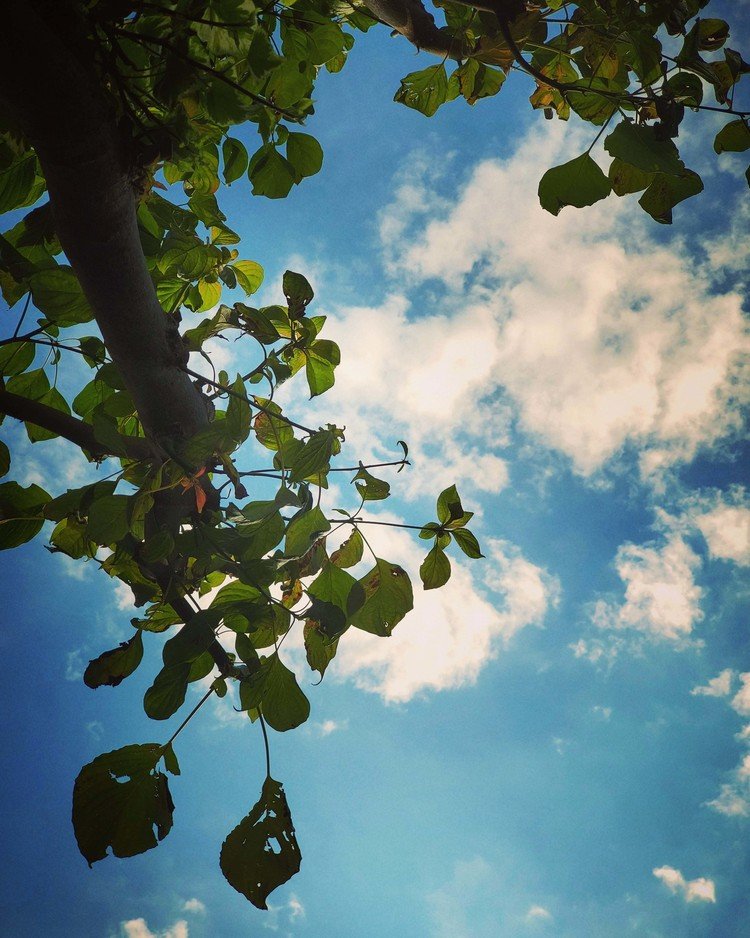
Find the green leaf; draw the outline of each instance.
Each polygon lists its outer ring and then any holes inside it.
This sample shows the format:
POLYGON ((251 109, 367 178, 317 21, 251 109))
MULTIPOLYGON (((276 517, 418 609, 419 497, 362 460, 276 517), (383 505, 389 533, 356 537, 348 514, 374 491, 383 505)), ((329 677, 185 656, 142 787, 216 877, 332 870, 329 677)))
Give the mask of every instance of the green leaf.
POLYGON ((721 19, 713 18, 707 18, 699 20, 698 27, 698 46, 701 50, 710 51, 716 51, 722 47, 726 41, 729 35, 729 26, 727 22, 721 19))
POLYGON ((312 600, 312 605, 307 614, 308 619, 318 622, 321 631, 330 640, 336 638, 346 629, 352 617, 365 603, 365 594, 361 583, 344 570, 330 562, 325 562, 318 576, 309 586, 307 591, 312 600))
POLYGON ((291 471, 291 481, 299 482, 309 478, 329 468, 330 460, 333 453, 336 441, 335 435, 330 430, 319 430, 309 438, 291 460, 288 467, 291 471))
POLYGON ((73 797, 73 825, 79 850, 90 865, 105 857, 110 847, 114 856, 125 857, 137 855, 155 847, 170 832, 174 807, 165 775, 154 769, 162 753, 162 747, 156 743, 129 746, 101 755, 83 767, 75 782, 73 797))
POLYGON ((77 277, 68 265, 37 271, 29 280, 34 304, 46 317, 60 326, 68 326, 89 322, 95 317, 84 295, 77 277))
POLYGON ((473 559, 477 559, 483 557, 479 544, 476 538, 468 529, 463 528, 459 528, 451 531, 452 535, 465 555, 473 559))
POLYGON ((331 526, 319 507, 315 506, 314 508, 296 516, 289 524, 286 534, 284 553, 286 557, 298 557, 303 556, 320 536, 330 530, 331 526))
POLYGON ((585 153, 573 160, 549 170, 543 176, 539 184, 538 194, 541 206, 552 214, 557 215, 562 208, 568 205, 579 207, 591 205, 607 196, 611 190, 610 182, 600 168, 588 154, 585 153))
POLYGON ((231 137, 226 137, 222 144, 222 154, 224 166, 223 174, 226 184, 229 185, 234 181, 241 177, 246 171, 248 163, 248 157, 247 150, 241 142, 231 137))
POLYGON ((305 722, 309 716, 310 708, 309 702, 297 683, 294 673, 288 669, 275 653, 267 658, 260 658, 260 667, 248 678, 243 679, 240 684, 240 697, 242 710, 250 710, 259 709, 267 723, 278 732, 284 732, 295 728, 305 722))
POLYGON ((505 81, 506 75, 502 70, 492 68, 479 62, 475 59, 469 58, 454 73, 459 83, 460 92, 470 105, 474 105, 477 100, 497 94, 505 81))
POLYGON ((12 548, 31 540, 41 529, 45 519, 42 513, 44 505, 50 501, 50 495, 34 483, 25 489, 15 482, 0 483, 0 550, 12 548))
POLYGON ((0 214, 25 205, 34 185, 37 159, 33 152, 29 152, 21 159, 0 171, 0 214))
POLYGON ((685 172, 685 166, 680 158, 675 144, 669 139, 661 139, 655 128, 647 125, 637 125, 624 119, 605 139, 604 147, 612 155, 633 166, 646 172, 656 172, 682 176, 685 172))
POLYGON ((171 666, 165 666, 157 675, 152 685, 146 692, 144 698, 144 710, 151 719, 158 720, 169 719, 184 703, 191 667, 189 663, 181 663, 171 666))
POLYGON ((439 588, 447 582, 451 574, 451 565, 443 549, 436 543, 427 555, 420 568, 420 574, 425 590, 439 588))
POLYGON ((438 64, 409 74, 402 79, 401 86, 394 97, 394 101, 402 103, 408 107, 416 110, 428 117, 433 116, 441 105, 446 102, 448 95, 448 79, 444 64, 438 64))
POLYGON ((377 479, 368 472, 360 461, 360 466, 359 470, 352 480, 355 484, 360 495, 365 501, 372 500, 383 500, 390 496, 390 486, 387 482, 377 479))
POLYGON ((287 269, 283 276, 283 291, 289 307, 290 318, 301 318, 306 308, 314 297, 314 292, 310 284, 303 275, 287 269))
POLYGON ((650 184, 654 177, 654 173, 646 172, 616 158, 611 163, 608 173, 612 188, 616 195, 621 196, 643 190, 650 184))
POLYGON ((349 537, 342 543, 340 547, 331 554, 330 561, 337 566, 343 568, 351 567, 355 565, 362 559, 364 546, 364 542, 359 530, 355 527, 349 537))
POLYGON ((739 119, 727 124, 720 130, 716 136, 714 143, 714 149, 716 153, 729 152, 741 152, 750 148, 750 128, 745 120, 739 119))
POLYGON ((252 413, 242 378, 239 374, 230 389, 235 393, 229 396, 225 422, 227 431, 235 443, 239 445, 246 440, 250 433, 252 413))
POLYGON ((0 375, 7 377, 17 375, 25 371, 33 361, 35 356, 35 345, 30 342, 14 342, 0 347, 0 375))
POLYGON ((340 352, 337 344, 329 340, 316 340, 310 344, 305 351, 306 367, 306 375, 311 397, 318 396, 331 388, 335 382, 334 369, 340 362, 340 352))
POLYGON ((234 261, 230 267, 234 271, 238 284, 248 296, 256 292, 262 284, 264 277, 264 271, 262 266, 256 262, 248 260, 234 261))
POLYGON ((375 567, 359 580, 365 594, 365 602, 361 609, 352 617, 351 624, 358 628, 379 636, 389 636, 395 627, 413 607, 413 593, 410 580, 406 572, 399 566, 377 558, 375 567))
POLYGON ((185 624, 176 635, 165 643, 162 653, 163 663, 168 667, 190 663, 195 660, 209 648, 215 639, 214 628, 219 624, 220 614, 213 608, 198 613, 185 624))
POLYGON ((227 837, 222 846, 220 858, 221 869, 228 883, 259 909, 267 909, 266 899, 274 889, 286 882, 300 870, 301 856, 283 786, 269 776, 265 780, 260 798, 249 813, 227 837))
POLYGON ((295 181, 296 176, 294 168, 285 157, 280 154, 272 146, 267 146, 256 153, 251 160, 248 168, 248 172, 252 187, 253 194, 264 196, 271 199, 285 198, 289 193, 295 181))
POLYGON ((104 495, 93 502, 89 510, 87 529, 88 536, 99 545, 107 546, 123 539, 130 529, 128 516, 130 501, 130 497, 123 495, 104 495))
POLYGON ((0 477, 1 477, 7 474, 9 470, 11 461, 10 457, 10 453, 7 446, 0 440, 0 477))
POLYGON ((301 133, 291 132, 287 140, 286 149, 287 157, 297 174, 297 181, 316 174, 321 170, 323 159, 323 151, 318 141, 310 135, 301 133))
POLYGON ((90 661, 84 673, 83 678, 85 684, 93 689, 106 685, 111 686, 117 686, 127 677, 135 671, 141 662, 143 655, 142 633, 139 629, 131 639, 120 644, 118 648, 105 652, 97 658, 90 661))
POLYGON ((664 224, 672 224, 672 208, 683 200, 697 194, 703 190, 703 182, 698 174, 688 170, 684 176, 678 177, 658 174, 640 199, 638 204, 658 222, 664 224))
POLYGON ((328 666, 335 656, 338 645, 338 639, 331 640, 323 631, 317 622, 307 620, 304 627, 304 641, 307 660, 311 669, 319 672, 322 679, 328 666))
POLYGON ((437 512, 438 520, 444 525, 462 519, 465 513, 463 508, 455 485, 451 485, 440 493, 437 500, 437 512))

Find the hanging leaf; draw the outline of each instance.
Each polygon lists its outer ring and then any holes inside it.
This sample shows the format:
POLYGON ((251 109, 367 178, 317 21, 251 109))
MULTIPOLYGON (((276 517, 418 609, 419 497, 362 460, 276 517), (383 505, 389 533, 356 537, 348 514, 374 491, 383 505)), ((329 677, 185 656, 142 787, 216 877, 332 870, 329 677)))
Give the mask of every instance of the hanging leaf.
POLYGON ((105 652, 97 658, 90 661, 84 673, 83 678, 85 684, 93 689, 106 685, 111 686, 117 686, 138 668, 143 656, 143 649, 142 634, 139 629, 131 639, 120 644, 118 648, 105 652))
POLYGON ((420 567, 420 574, 425 590, 438 588, 444 585, 450 577, 451 573, 451 565, 443 549, 436 543, 431 549, 420 567))
POLYGON ((373 634, 386 637, 390 635, 395 627, 413 607, 413 593, 411 583, 407 573, 399 566, 377 558, 375 567, 359 580, 365 595, 365 601, 362 607, 351 619, 351 625, 373 634))
POLYGON ((588 154, 585 153, 575 159, 547 171, 540 181, 538 192, 541 207, 554 215, 558 215, 560 210, 566 206, 582 207, 591 205, 607 196, 611 190, 610 182, 601 169, 588 154))
POLYGON ((157 743, 127 746, 101 755, 83 767, 75 782, 73 797, 73 825, 79 849, 89 865, 104 858, 110 848, 114 856, 125 857, 137 855, 155 847, 170 832, 174 807, 166 776, 155 769, 163 748, 157 743))
POLYGON ((267 909, 266 900, 272 891, 287 881, 300 870, 301 856, 283 786, 269 776, 264 782, 260 798, 249 813, 227 837, 222 846, 220 857, 220 866, 227 881, 259 909, 267 909))

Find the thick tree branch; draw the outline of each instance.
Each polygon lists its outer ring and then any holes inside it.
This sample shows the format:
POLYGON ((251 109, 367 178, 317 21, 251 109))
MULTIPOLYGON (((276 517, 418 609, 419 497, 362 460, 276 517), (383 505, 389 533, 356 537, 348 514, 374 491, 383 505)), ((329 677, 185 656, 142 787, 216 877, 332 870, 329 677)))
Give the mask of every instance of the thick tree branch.
MULTIPOLYGON (((37 401, 0 389, 0 412, 21 421, 28 422, 65 438, 85 450, 95 459, 101 459, 114 454, 95 437, 92 426, 77 418, 37 401)), ((119 436, 124 454, 133 459, 152 458, 155 454, 154 444, 144 438, 119 436)))
POLYGON ((444 57, 460 61, 471 53, 463 41, 450 35, 449 31, 437 27, 434 18, 418 0, 367 0, 366 6, 376 18, 388 25, 406 38, 419 49, 444 57))
POLYGON ((0 98, 23 129, 37 152, 46 178, 58 236, 92 308, 109 353, 122 374, 146 432, 156 439, 189 437, 209 421, 205 401, 181 367, 186 359, 176 327, 160 307, 141 247, 137 225, 135 197, 128 178, 129 160, 118 132, 116 118, 95 65, 94 49, 84 49, 83 30, 75 28, 80 11, 76 5, 58 0, 6 0, 0 34, 0 98))

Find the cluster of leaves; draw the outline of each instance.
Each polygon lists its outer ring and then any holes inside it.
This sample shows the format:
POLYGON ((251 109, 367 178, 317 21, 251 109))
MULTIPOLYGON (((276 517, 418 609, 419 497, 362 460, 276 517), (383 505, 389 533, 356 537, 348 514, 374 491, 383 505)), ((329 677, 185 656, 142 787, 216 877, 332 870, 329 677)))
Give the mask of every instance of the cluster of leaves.
MULTIPOLYGON (((314 137, 294 129, 313 113, 313 90, 319 70, 341 71, 357 32, 376 25, 366 8, 322 0, 256 5, 250 0, 92 0, 71 6, 118 121, 136 195, 140 242, 160 304, 184 355, 208 356, 206 342, 233 336, 256 349, 253 368, 243 375, 189 373, 215 406, 209 424, 188 440, 146 440, 130 389, 95 329, 94 316, 74 271, 63 261, 49 202, 34 207, 0 238, 0 288, 8 306, 23 305, 12 336, 0 341, 0 393, 6 402, 24 401, 26 433, 33 444, 67 434, 96 462, 111 455, 118 468, 96 482, 53 496, 36 484, 0 483, 0 549, 24 544, 51 522, 50 550, 92 562, 130 587, 140 612, 131 638, 90 662, 83 679, 92 688, 118 685, 142 665, 145 633, 166 633, 161 667, 144 697, 144 709, 153 720, 166 721, 184 705, 189 685, 207 680, 208 694, 225 695, 233 683, 240 708, 255 722, 282 732, 303 724, 311 708, 296 676, 283 661, 283 643, 295 624, 302 629, 308 664, 322 678, 349 628, 387 637, 414 605, 409 573, 369 550, 364 509, 390 496, 390 483, 371 474, 374 465, 336 466, 345 434, 337 425, 307 428, 285 414, 274 397, 279 384, 304 373, 311 397, 332 387, 340 355, 335 343, 321 336, 326 317, 307 314, 314 293, 303 275, 286 271, 283 305, 249 306, 264 277, 259 263, 239 258, 238 238, 218 205, 217 191, 247 176, 253 194, 280 199, 322 167, 323 153, 314 137), (321 507, 331 472, 350 473, 360 502, 353 511, 321 507), (75 393, 63 395, 57 372, 64 358, 73 357, 91 369, 75 393), (261 141, 251 153, 232 128, 250 123, 261 141), (266 458, 243 472, 237 461, 242 447, 266 458), (221 306, 223 290, 240 291, 243 299, 221 306), (25 322, 32 307, 38 315, 34 327, 25 322)), ((587 205, 608 194, 644 191, 640 204, 658 220, 669 221, 673 204, 701 189, 700 179, 683 165, 674 142, 685 109, 702 107, 703 82, 711 86, 720 109, 731 112, 734 87, 747 67, 738 53, 724 48, 729 29, 723 21, 697 19, 704 0, 639 3, 622 0, 534 3, 509 21, 499 0, 495 13, 459 2, 440 2, 457 65, 450 75, 443 61, 405 77, 395 99, 430 116, 446 101, 462 96, 469 104, 498 93, 511 69, 523 69, 536 79, 531 105, 565 119, 571 111, 604 131, 616 114, 623 118, 603 141, 613 163, 607 177, 587 154, 546 174, 539 189, 543 206, 556 214, 563 205, 587 205), (660 32, 683 39, 674 56, 666 55, 660 32)), ((172 743, 186 719, 167 742, 131 746, 100 756, 83 769, 75 785, 73 819, 80 850, 91 864, 107 855, 130 856, 155 846, 171 829, 173 806, 166 773, 180 774, 172 743)), ((224 843, 220 862, 228 881, 258 906, 299 867, 300 857, 285 795, 268 770, 260 800, 224 843)), ((453 541, 471 559, 482 555, 454 486, 437 498, 436 519, 413 527, 430 546, 419 572, 425 590, 445 585, 451 570, 446 550, 453 541)), ((36 154, 7 115, 0 115, 0 213, 35 206, 47 187, 36 154)), ((750 146, 746 116, 736 112, 714 141, 717 152, 750 146)), ((0 442, 0 477, 11 469, 8 448, 0 442)))
POLYGON ((603 143, 612 159, 607 175, 587 153, 546 173, 539 185, 541 207, 556 215, 563 206, 586 207, 614 192, 618 196, 643 192, 638 204, 659 223, 671 223, 673 206, 703 190, 701 176, 684 165, 675 142, 686 108, 725 111, 731 118, 715 136, 715 153, 750 149, 749 114, 732 109, 736 85, 750 68, 738 52, 726 46, 730 26, 722 19, 698 17, 708 0, 638 3, 627 0, 580 0, 574 3, 550 0, 504 24, 501 16, 456 2, 441 2, 449 31, 466 57, 449 74, 445 62, 406 75, 395 99, 431 117, 443 103, 462 97, 471 104, 499 93, 511 69, 524 70, 534 78, 537 87, 529 99, 533 107, 567 121, 571 111, 588 123, 606 129, 616 116, 621 120, 603 143), (709 85, 717 105, 704 105, 704 85, 709 85))
MULTIPOLYGON (((116 366, 106 359, 102 341, 89 335, 67 340, 59 338, 61 291, 36 289, 61 272, 70 281, 64 326, 80 326, 87 319, 85 302, 72 272, 55 265, 32 275, 30 288, 40 315, 38 329, 0 346, 3 388, 69 415, 70 407, 48 378, 64 351, 76 350, 95 374, 72 400, 72 409, 107 451, 119 456, 120 468, 111 476, 53 497, 36 484, 0 483, 0 549, 26 543, 51 521, 50 549, 76 559, 89 559, 130 587, 143 615, 132 620, 134 636, 90 662, 83 677, 88 687, 117 686, 143 663, 145 634, 175 631, 162 647, 162 666, 142 700, 145 711, 153 720, 168 720, 184 705, 189 685, 209 678, 211 692, 223 697, 236 681, 240 709, 281 733, 297 727, 308 718, 311 708, 294 672, 282 661, 281 646, 295 624, 303 628, 308 664, 322 678, 349 627, 387 637, 413 606, 412 584, 404 568, 372 553, 372 566, 366 566, 363 507, 390 496, 390 485, 362 465, 340 469, 332 464, 345 438, 334 424, 312 430, 290 420, 273 398, 278 385, 303 372, 312 397, 331 388, 340 353, 335 343, 319 337, 326 317, 307 315, 313 292, 304 276, 288 270, 282 281, 287 304, 256 309, 240 302, 224 307, 181 333, 187 349, 200 353, 207 340, 234 332, 259 348, 258 364, 245 375, 196 378, 226 402, 206 428, 164 457, 132 458, 132 441, 142 440, 137 412, 116 366), (354 512, 338 509, 339 518, 327 517, 320 504, 331 471, 349 472, 360 502, 354 512), (235 461, 238 449, 248 441, 267 454, 267 466, 240 472, 235 461), (245 481, 271 488, 268 498, 249 500, 245 481), (350 533, 336 549, 327 546, 343 528, 350 533), (268 387, 263 397, 252 392, 261 381, 268 387), (49 356, 37 362, 40 345, 49 356), (365 565, 358 577, 349 570, 365 565)), ((73 820, 81 852, 92 863, 107 855, 128 856, 155 846, 171 829, 172 803, 167 777, 155 767, 162 759, 171 773, 179 772, 172 744, 175 734, 166 744, 133 745, 99 757, 83 769, 75 785, 73 820)), ((298 868, 299 854, 282 788, 268 774, 261 801, 226 841, 221 861, 227 880, 262 909, 269 892, 298 868), (272 836, 285 841, 280 853, 265 846, 272 836)), ((436 542, 420 570, 425 589, 442 586, 451 571, 444 550, 452 536, 468 556, 481 556, 454 486, 437 499, 437 520, 416 529, 436 542)), ((181 253, 177 269, 171 260, 153 268, 158 290, 163 272, 180 271, 186 309, 204 268, 188 268, 181 253)), ((186 213, 157 196, 151 198, 150 219, 183 220, 186 213)), ((223 269, 239 272, 255 289, 263 273, 257 265, 236 261, 223 269)), ((162 241, 159 257, 173 257, 174 228, 142 232, 162 241)), ((55 435, 29 419, 25 427, 32 443, 55 435)), ((7 474, 11 458, 3 445, 1 470, 7 474)))

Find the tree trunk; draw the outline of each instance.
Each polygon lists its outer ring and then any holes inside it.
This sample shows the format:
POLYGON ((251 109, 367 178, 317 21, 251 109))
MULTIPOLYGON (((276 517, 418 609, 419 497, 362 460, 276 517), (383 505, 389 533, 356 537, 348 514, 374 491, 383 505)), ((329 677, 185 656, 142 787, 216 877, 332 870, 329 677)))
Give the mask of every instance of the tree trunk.
POLYGON ((137 224, 135 195, 128 176, 128 155, 124 153, 112 105, 101 87, 102 78, 94 68, 93 51, 84 47, 83 32, 75 30, 79 13, 73 4, 6 0, 0 34, 0 99, 34 146, 44 172, 59 241, 79 279, 111 357, 120 370, 147 434, 159 442, 190 436, 209 421, 206 401, 181 367, 187 360, 174 322, 162 311, 143 255, 137 224))

